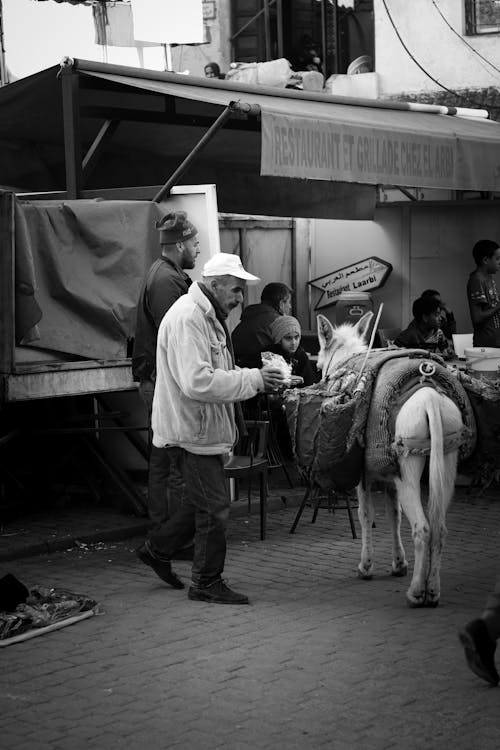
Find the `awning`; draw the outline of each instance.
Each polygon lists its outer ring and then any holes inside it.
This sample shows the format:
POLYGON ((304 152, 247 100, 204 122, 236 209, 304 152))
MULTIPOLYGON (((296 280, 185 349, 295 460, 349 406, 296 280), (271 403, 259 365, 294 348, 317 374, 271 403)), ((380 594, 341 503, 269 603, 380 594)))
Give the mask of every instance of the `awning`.
POLYGON ((500 191, 500 124, 492 121, 446 115, 335 106, 310 102, 306 113, 293 102, 286 106, 280 101, 266 106, 262 119, 262 174, 294 177, 298 175, 311 179, 331 180, 459 190, 500 191))
POLYGON ((110 188, 129 188, 128 198, 136 187, 162 185, 191 151, 225 106, 235 101, 250 105, 251 116, 230 120, 210 142, 182 178, 180 184, 215 182, 221 212, 327 218, 372 219, 378 183, 411 187, 422 186, 485 191, 500 189, 500 127, 497 123, 406 110, 407 103, 354 100, 319 93, 280 89, 76 60, 69 71, 76 85, 75 113, 63 116, 63 89, 58 65, 0 89, 0 183, 27 191, 64 191, 68 172, 68 122, 81 143, 83 162, 97 144, 99 131, 109 122, 117 124, 100 142, 82 182, 82 197, 93 197, 110 188))
POLYGON ((317 93, 306 99, 293 97, 296 92, 280 90, 281 97, 276 96, 276 90, 265 88, 265 95, 252 86, 240 86, 231 90, 124 76, 89 71, 89 74, 153 91, 225 106, 234 100, 258 106, 262 114, 261 175, 370 184, 387 184, 405 187, 423 187, 459 190, 500 191, 500 124, 490 120, 411 111, 387 107, 370 106, 366 100, 363 106, 341 103, 325 94, 317 93))

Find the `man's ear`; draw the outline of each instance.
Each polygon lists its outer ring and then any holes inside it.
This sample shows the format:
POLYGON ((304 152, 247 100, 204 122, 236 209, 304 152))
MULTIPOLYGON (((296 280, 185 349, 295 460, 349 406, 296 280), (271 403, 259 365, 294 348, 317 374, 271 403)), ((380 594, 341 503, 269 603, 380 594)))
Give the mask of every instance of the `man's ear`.
POLYGON ((355 328, 360 337, 365 338, 370 322, 373 316, 373 311, 369 311, 363 315, 356 324, 355 328))
POLYGON ((334 330, 332 325, 330 321, 322 314, 317 314, 317 325, 318 337, 321 349, 327 349, 330 345, 333 339, 334 334, 334 330))

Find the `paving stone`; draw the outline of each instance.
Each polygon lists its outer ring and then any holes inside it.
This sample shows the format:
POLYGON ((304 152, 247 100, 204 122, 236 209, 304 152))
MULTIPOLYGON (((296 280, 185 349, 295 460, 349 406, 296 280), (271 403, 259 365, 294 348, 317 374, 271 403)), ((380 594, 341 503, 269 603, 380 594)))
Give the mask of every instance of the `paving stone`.
MULTIPOLYGON (((314 525, 308 507, 294 535, 288 534, 297 507, 271 511, 267 540, 259 542, 258 514, 231 520, 226 572, 230 584, 251 596, 249 607, 206 605, 187 600, 186 592, 173 591, 140 564, 133 552, 141 537, 3 562, 1 567, 29 585, 34 581, 88 594, 98 600, 102 614, 53 633, 2 649, 0 680, 3 749, 76 750, 153 747, 184 750, 296 749, 370 750, 411 749, 497 750, 500 727, 500 690, 490 689, 467 669, 456 630, 480 611, 498 570, 500 543, 500 496, 476 498, 461 492, 448 512, 448 534, 442 564, 442 599, 438 609, 412 610, 406 606, 405 593, 409 580, 390 577, 390 538, 381 503, 374 532, 376 574, 370 583, 356 578, 361 540, 352 540, 346 513, 321 510, 314 525)), ((411 567, 414 558, 408 526, 404 522, 404 540, 411 567)), ((190 563, 180 561, 175 567, 187 582, 190 575, 190 563)))

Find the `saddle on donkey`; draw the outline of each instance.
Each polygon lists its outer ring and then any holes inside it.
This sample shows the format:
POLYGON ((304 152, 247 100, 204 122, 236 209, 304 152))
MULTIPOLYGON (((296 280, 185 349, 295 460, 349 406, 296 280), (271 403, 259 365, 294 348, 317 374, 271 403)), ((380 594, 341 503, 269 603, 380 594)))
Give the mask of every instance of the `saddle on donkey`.
POLYGON ((399 409, 409 396, 424 385, 435 388, 450 398, 460 409, 465 427, 459 433, 445 436, 445 452, 459 448, 459 457, 462 461, 473 452, 476 438, 475 419, 468 396, 458 379, 447 367, 440 356, 420 349, 383 350, 371 351, 365 363, 366 353, 358 354, 346 360, 326 379, 308 388, 289 390, 285 396, 285 406, 292 443, 297 463, 323 489, 348 490, 356 486, 360 481, 364 467, 368 466, 372 474, 383 475, 398 472, 398 455, 416 453, 426 455, 428 451, 427 441, 411 444, 408 440, 394 444, 395 419, 399 409))

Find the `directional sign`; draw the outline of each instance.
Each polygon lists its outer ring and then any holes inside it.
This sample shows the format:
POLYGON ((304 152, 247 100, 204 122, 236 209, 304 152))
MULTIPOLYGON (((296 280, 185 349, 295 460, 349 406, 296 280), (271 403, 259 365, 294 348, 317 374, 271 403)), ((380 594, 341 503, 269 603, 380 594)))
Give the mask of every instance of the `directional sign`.
POLYGON ((367 292, 383 285, 392 271, 392 265, 383 260, 372 256, 308 282, 312 286, 323 292, 315 307, 315 310, 321 309, 338 301, 339 295, 345 292, 367 292))

